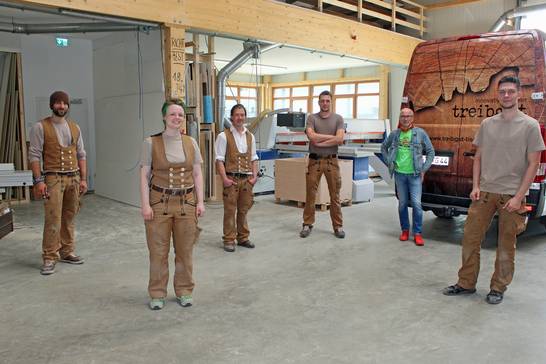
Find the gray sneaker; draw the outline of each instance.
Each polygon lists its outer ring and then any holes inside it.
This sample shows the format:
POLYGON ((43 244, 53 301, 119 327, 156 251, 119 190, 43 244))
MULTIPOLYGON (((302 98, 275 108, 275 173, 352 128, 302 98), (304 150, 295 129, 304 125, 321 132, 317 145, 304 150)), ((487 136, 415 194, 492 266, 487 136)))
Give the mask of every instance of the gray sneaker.
POLYGON ((301 231, 300 232, 300 236, 301 238, 305 238, 309 236, 311 234, 312 226, 310 225, 306 225, 304 224, 301 231))
POLYGON ((338 228, 334 231, 334 235, 338 238, 342 239, 345 238, 345 233, 343 229, 342 228, 338 228))
POLYGON ((493 290, 492 290, 487 294, 486 298, 486 302, 490 304, 500 304, 503 300, 503 294, 504 293, 493 290))
POLYGON ((54 273, 55 273, 55 267, 56 263, 57 262, 48 260, 43 263, 43 264, 40 271, 40 274, 45 275, 50 275, 54 273))
POLYGON ((193 300, 192 295, 184 295, 180 297, 177 297, 177 299, 179 303, 182 307, 188 307, 192 306, 193 302, 193 300))
POLYGON ((162 310, 165 304, 165 299, 163 298, 152 298, 149 303, 149 306, 151 310, 162 310))

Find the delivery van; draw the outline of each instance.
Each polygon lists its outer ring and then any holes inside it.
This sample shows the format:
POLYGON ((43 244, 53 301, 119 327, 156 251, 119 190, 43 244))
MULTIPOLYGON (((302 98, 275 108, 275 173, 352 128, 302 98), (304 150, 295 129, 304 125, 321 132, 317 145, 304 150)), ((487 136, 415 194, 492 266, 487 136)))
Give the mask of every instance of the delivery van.
MULTIPOLYGON (((542 136, 545 137, 545 37, 542 32, 534 30, 513 31, 462 36, 429 41, 419 44, 414 51, 408 70, 402 101, 402 107, 411 107, 415 113, 414 123, 427 131, 436 151, 434 163, 424 179, 422 201, 424 210, 431 210, 438 217, 448 217, 466 214, 471 201, 469 195, 472 189, 472 168, 474 152, 472 142, 482 120, 502 111, 497 99, 497 83, 503 76, 516 75, 521 81, 522 93, 518 108, 539 121, 542 136)), ((542 218, 546 213, 545 195, 546 191, 545 177, 546 153, 543 151, 539 169, 527 199, 530 218, 542 218)))

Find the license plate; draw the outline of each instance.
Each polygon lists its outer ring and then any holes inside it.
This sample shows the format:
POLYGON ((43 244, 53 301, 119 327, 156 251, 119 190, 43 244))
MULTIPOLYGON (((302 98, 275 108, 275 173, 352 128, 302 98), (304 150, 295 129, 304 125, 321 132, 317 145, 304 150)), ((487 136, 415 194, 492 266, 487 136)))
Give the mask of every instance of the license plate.
MULTIPOLYGON (((441 166, 449 166, 450 158, 451 157, 445 156, 435 156, 433 160, 432 165, 441 166)), ((423 161, 427 160, 426 159, 426 156, 423 156, 423 161)))

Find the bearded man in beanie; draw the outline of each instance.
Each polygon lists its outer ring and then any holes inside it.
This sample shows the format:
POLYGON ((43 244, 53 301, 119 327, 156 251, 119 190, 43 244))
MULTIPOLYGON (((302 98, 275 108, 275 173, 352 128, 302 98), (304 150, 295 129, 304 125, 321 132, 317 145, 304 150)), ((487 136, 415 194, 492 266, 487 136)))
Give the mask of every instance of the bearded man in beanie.
POLYGON ((81 264, 85 261, 75 253, 74 219, 80 207, 80 198, 87 190, 87 177, 86 154, 79 126, 73 121, 66 119, 70 104, 69 96, 64 91, 56 91, 50 97, 51 116, 37 122, 30 132, 30 139, 29 158, 34 181, 34 197, 44 199, 45 215, 42 249, 43 265, 41 269, 41 275, 49 275, 55 272, 55 264, 59 261, 71 264, 81 264))

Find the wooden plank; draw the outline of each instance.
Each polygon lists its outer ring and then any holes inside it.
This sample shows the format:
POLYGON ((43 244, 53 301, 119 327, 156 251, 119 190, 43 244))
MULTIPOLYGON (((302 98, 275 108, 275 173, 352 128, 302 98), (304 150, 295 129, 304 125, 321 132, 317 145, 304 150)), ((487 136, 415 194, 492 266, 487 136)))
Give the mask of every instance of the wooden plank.
POLYGON ((372 10, 364 9, 362 11, 363 14, 374 17, 390 22, 392 21, 392 16, 389 16, 372 10))
POLYGON ((277 43, 289 44, 341 54, 349 54, 382 63, 405 65, 409 64, 413 50, 422 40, 416 38, 388 31, 374 26, 271 0, 230 0, 229 5, 221 1, 186 0, 118 0, 114 1, 100 0, 17 0, 18 3, 48 6, 115 16, 121 15, 131 18, 161 23, 174 24, 192 29, 198 29, 213 33, 220 33, 241 38, 250 38, 277 43))
MULTIPOLYGON (((419 13, 397 6, 396 9, 397 12, 400 13, 404 14, 416 19, 421 19, 422 17, 423 16, 419 13)), ((421 10, 419 11, 422 11, 422 7, 421 10)), ((429 19, 424 19, 427 20, 429 19)))
POLYGON ((422 7, 420 10, 420 16, 421 14, 420 21, 420 37, 423 38, 425 30, 424 23, 425 19, 424 14, 424 10, 422 7))
POLYGON ((380 6, 386 8, 386 9, 391 10, 392 8, 392 4, 390 3, 386 3, 385 1, 381 0, 366 0, 364 1, 378 6, 380 6))
POLYGON ((389 76, 390 68, 385 65, 380 65, 380 77, 379 88, 380 86, 379 92, 380 96, 379 105, 379 119, 387 119, 389 114, 389 107, 388 103, 389 97, 388 98, 389 88, 389 76))
MULTIPOLYGON (((416 24, 405 21, 404 20, 396 19, 396 24, 398 24, 414 29, 419 31, 421 30, 421 26, 420 24, 416 24)), ((426 27, 423 27, 423 30, 426 31, 426 27)))
POLYGON ((194 58, 193 63, 193 79, 192 86, 194 90, 195 100, 194 98, 195 114, 195 119, 197 130, 197 135, 200 135, 200 124, 203 118, 202 117, 203 113, 202 108, 202 95, 201 76, 200 71, 199 38, 199 34, 193 33, 193 54, 194 58))
POLYGON ((362 22, 362 1, 364 0, 358 0, 357 9, 358 15, 357 13, 358 21, 361 22, 362 22))
POLYGON ((185 43, 184 39, 185 35, 185 29, 177 25, 166 25, 164 28, 164 50, 165 56, 164 63, 165 75, 164 75, 166 99, 185 99, 185 43))
POLYGON ((426 11, 433 10, 438 10, 447 8, 460 6, 472 3, 475 3, 484 0, 448 0, 450 1, 446 1, 426 6, 426 11))
POLYGON ((409 0, 398 0, 396 1, 402 2, 406 4, 410 5, 417 8, 424 8, 424 6, 422 5, 409 0))
POLYGON ((323 0, 323 2, 328 4, 336 6, 348 10, 357 12, 358 11, 358 7, 354 5, 350 4, 337 0, 323 0))
POLYGON ((392 4, 391 19, 391 30, 394 32, 396 32, 396 7, 397 9, 396 2, 398 0, 392 0, 392 4))

